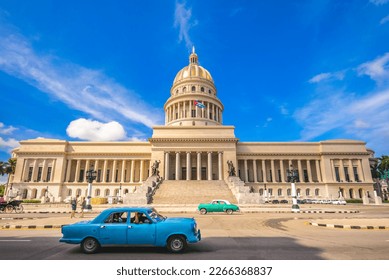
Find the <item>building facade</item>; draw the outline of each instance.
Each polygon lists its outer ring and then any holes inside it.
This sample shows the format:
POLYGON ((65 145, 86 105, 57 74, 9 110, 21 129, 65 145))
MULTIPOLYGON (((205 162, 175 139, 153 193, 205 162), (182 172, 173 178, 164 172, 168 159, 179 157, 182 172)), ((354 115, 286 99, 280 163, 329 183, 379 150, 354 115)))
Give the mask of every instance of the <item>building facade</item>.
POLYGON ((70 196, 87 194, 86 171, 92 168, 97 171, 97 178, 93 185, 92 197, 105 197, 129 194, 142 186, 152 174, 152 165, 158 161, 159 176, 163 178, 161 186, 168 188, 170 182, 174 181, 193 186, 201 181, 202 185, 212 185, 229 188, 238 201, 244 204, 245 200, 239 199, 239 193, 253 193, 261 197, 265 194, 270 199, 291 199, 290 184, 287 179, 287 171, 292 167, 298 170, 299 178, 297 193, 302 198, 334 199, 339 197, 360 199, 373 195, 373 185, 369 162, 372 152, 367 149, 364 142, 353 140, 333 140, 317 142, 241 142, 235 137, 234 126, 223 125, 223 115, 224 107, 218 96, 214 82, 209 72, 199 64, 197 54, 193 51, 189 57, 189 64, 177 73, 170 91, 170 96, 164 105, 165 117, 165 125, 153 127, 152 137, 146 142, 92 142, 70 141, 41 138, 21 141, 20 146, 11 153, 17 160, 16 172, 11 179, 12 191, 27 199, 38 199, 49 194, 53 201, 59 202, 70 196), (236 176, 231 176, 227 162, 231 162, 236 171, 236 176), (240 185, 239 190, 233 186, 237 181, 240 185))

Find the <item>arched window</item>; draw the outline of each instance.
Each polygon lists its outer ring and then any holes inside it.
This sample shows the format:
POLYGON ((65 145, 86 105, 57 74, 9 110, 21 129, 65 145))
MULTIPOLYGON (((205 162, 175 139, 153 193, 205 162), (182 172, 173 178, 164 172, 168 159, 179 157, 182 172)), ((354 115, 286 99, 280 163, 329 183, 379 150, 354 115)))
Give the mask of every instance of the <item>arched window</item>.
POLYGON ((205 91, 204 87, 201 87, 201 92, 204 92, 205 91))
POLYGON ((310 189, 308 187, 306 190, 306 196, 309 196, 310 194, 310 189))
POLYGON ((76 192, 76 196, 80 196, 81 194, 81 189, 77 189, 76 192))
POLYGON ((271 197, 273 195, 273 191, 272 188, 270 188, 269 187, 268 192, 271 197))
POLYGON ((100 189, 96 189, 95 192, 95 196, 98 196, 96 197, 100 196, 100 189))
POLYGON ((278 196, 282 196, 282 189, 280 187, 278 190, 278 196))
POLYGON ((26 189, 24 189, 22 193, 22 199, 26 199, 27 198, 28 190, 26 189))
POLYGON ((70 189, 68 189, 68 196, 71 196, 72 194, 72 190, 70 189))
POLYGON ((262 188, 259 190, 259 193, 262 197, 264 190, 262 188))
POLYGON ((301 194, 301 189, 297 189, 297 196, 300 196, 301 194))
POLYGON ((183 92, 186 92, 186 87, 184 87, 183 90, 183 92))
POLYGON ((107 189, 105 191, 105 197, 110 195, 110 191, 111 190, 107 189))
POLYGON ((359 194, 359 198, 362 199, 363 197, 363 191, 364 190, 360 189, 358 191, 359 194))
POLYGON ((210 90, 207 92, 210 94, 213 92, 210 90))
POLYGON ((191 91, 194 92, 196 90, 195 86, 192 86, 191 91))
POLYGON ((180 93, 179 92, 178 88, 176 91, 176 94, 180 93))
POLYGON ((287 190, 287 196, 291 196, 291 189, 289 187, 287 190))
POLYGON ((353 189, 349 189, 349 195, 350 199, 353 199, 354 197, 354 193, 353 189))
POLYGON ((321 189, 317 188, 315 190, 315 196, 319 196, 320 194, 320 190, 321 189))
POLYGON ((31 198, 33 199, 37 198, 37 189, 33 189, 31 194, 31 198))

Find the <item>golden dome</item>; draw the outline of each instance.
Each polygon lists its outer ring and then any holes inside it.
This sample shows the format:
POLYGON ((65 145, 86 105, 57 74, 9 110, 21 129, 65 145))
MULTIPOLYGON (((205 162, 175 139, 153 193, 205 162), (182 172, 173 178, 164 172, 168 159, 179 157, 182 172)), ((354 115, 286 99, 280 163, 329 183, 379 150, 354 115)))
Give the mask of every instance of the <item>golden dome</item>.
POLYGON ((173 84, 174 84, 187 79, 192 79, 196 78, 205 79, 213 83, 215 83, 214 82, 211 75, 208 70, 199 65, 198 64, 198 57, 193 48, 191 55, 189 57, 189 65, 181 69, 177 74, 174 80, 173 84))

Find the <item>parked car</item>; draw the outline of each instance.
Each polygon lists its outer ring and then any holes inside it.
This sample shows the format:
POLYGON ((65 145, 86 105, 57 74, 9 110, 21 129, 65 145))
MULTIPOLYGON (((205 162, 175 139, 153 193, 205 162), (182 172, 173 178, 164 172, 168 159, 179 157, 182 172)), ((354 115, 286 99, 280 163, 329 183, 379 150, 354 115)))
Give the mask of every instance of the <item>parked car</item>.
POLYGON ((224 212, 228 214, 232 214, 233 212, 240 211, 239 207, 235 204, 231 204, 228 200, 218 199, 214 199, 216 200, 213 200, 209 203, 202 203, 198 205, 198 210, 199 210, 201 214, 205 214, 209 212, 224 212))
POLYGON ((346 205, 347 204, 345 200, 334 200, 333 199, 332 204, 337 205, 346 205))
POLYGON ((280 202, 281 201, 274 199, 276 200, 272 200, 272 204, 279 204, 280 202))
POLYGON ((103 246, 112 246, 148 245, 162 247, 167 247, 170 252, 177 253, 181 252, 186 248, 188 243, 195 243, 201 241, 201 233, 194 218, 182 218, 176 217, 172 218, 168 218, 161 215, 153 208, 149 207, 123 207, 119 208, 109 208, 100 213, 95 219, 88 221, 81 221, 74 224, 62 226, 61 232, 63 237, 58 241, 71 244, 80 244, 81 250, 85 253, 90 254, 95 253, 103 246))
POLYGON ((282 204, 286 204, 289 203, 288 200, 282 199, 284 200, 280 200, 281 205, 282 204))

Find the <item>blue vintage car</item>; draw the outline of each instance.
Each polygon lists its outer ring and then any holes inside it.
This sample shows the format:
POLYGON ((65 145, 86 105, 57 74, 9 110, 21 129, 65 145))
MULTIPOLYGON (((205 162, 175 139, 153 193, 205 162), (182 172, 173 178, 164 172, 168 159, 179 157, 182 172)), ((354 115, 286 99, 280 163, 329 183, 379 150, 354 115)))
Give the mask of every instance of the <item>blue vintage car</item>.
POLYGON ((80 244, 81 248, 84 253, 91 254, 97 252, 101 246, 129 245, 148 245, 162 247, 167 247, 170 252, 177 253, 182 252, 186 247, 188 243, 195 243, 201 240, 201 233, 194 218, 168 218, 161 215, 153 208, 149 207, 122 207, 120 208, 112 208, 104 210, 94 219, 90 221, 82 221, 69 225, 64 225, 61 230, 63 236, 59 241, 71 244, 80 244))

